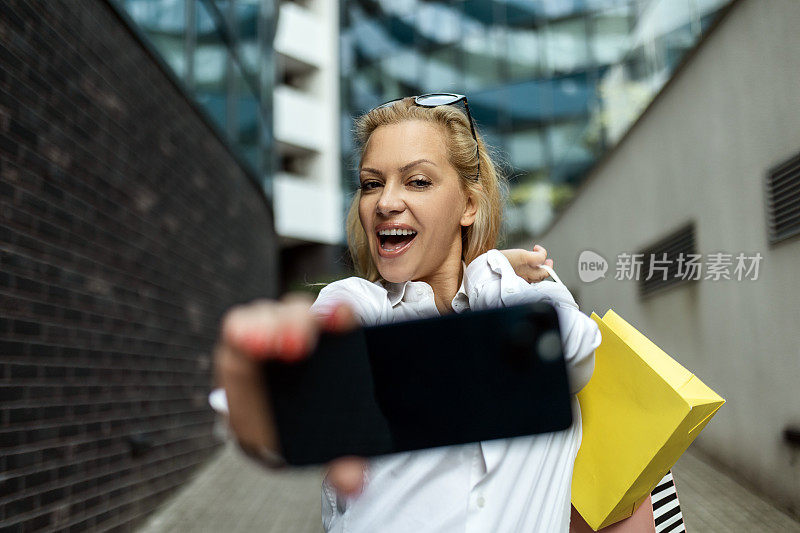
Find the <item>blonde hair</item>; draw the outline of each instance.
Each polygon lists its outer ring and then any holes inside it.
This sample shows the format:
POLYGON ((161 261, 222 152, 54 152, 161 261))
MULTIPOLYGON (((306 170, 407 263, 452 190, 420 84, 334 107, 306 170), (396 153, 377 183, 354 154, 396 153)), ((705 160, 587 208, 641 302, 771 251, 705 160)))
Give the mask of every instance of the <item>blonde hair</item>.
MULTIPOLYGON (((477 202, 477 211, 474 223, 467 227, 462 227, 462 259, 468 264, 478 256, 495 247, 501 230, 504 198, 507 192, 507 181, 494 162, 481 136, 476 132, 480 157, 480 166, 475 156, 476 148, 467 116, 458 106, 444 105, 432 108, 417 106, 411 96, 390 106, 374 109, 358 118, 355 123, 355 132, 359 147, 359 166, 370 136, 378 127, 410 120, 420 120, 439 125, 444 132, 449 161, 458 173, 464 193, 473 194, 477 202), (479 170, 479 181, 474 180, 479 170)), ((368 238, 360 222, 359 207, 361 192, 359 188, 355 193, 347 215, 346 226, 348 246, 357 275, 373 282, 382 279, 369 251, 368 238)))

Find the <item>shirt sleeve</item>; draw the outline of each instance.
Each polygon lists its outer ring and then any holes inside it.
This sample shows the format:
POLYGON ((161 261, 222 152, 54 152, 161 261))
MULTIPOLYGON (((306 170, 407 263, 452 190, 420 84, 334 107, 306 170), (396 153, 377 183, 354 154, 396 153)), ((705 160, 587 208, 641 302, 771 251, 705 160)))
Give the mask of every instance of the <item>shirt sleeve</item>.
POLYGON ((344 302, 350 305, 362 326, 374 325, 379 322, 383 309, 382 304, 387 301, 386 290, 378 285, 357 277, 352 277, 337 281, 323 287, 311 308, 312 313, 324 314, 340 303, 344 302))
POLYGON ((221 414, 228 415, 229 412, 226 393, 224 388, 219 387, 212 390, 208 397, 208 401, 213 410, 221 414))
POLYGON ((594 352, 601 342, 601 336, 599 328, 593 320, 581 312, 570 291, 562 284, 546 280, 530 284, 516 274, 505 255, 497 250, 490 250, 477 258, 468 265, 466 275, 471 309, 478 310, 542 301, 554 306, 559 319, 560 330, 564 355, 568 370, 571 393, 576 394, 587 384, 594 370, 594 352))
POLYGON ((331 484, 328 481, 327 474, 322 481, 321 492, 321 514, 323 529, 326 531, 330 530, 334 518, 340 514, 338 507, 338 501, 339 499, 335 490, 331 484))

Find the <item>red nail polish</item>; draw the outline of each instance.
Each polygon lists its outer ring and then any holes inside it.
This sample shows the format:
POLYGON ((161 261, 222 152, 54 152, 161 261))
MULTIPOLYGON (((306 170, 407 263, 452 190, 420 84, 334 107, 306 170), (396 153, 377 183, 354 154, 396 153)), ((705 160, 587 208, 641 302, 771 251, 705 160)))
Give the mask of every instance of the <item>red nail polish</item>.
POLYGON ((331 331, 335 331, 338 327, 340 321, 339 314, 340 305, 338 305, 332 309, 329 314, 325 317, 325 321, 324 325, 325 329, 331 331))
POLYGON ((291 361, 297 359, 302 353, 303 343, 299 332, 293 329, 285 329, 278 337, 277 350, 278 354, 282 359, 286 359, 291 361))
POLYGON ((300 357, 305 353, 306 346, 305 339, 299 331, 293 330, 285 332, 282 347, 282 355, 286 358, 292 360, 298 359, 300 357))
POLYGON ((283 331, 277 334, 276 338, 275 347, 275 351, 281 356, 285 353, 286 349, 287 340, 287 336, 289 332, 288 329, 284 329, 283 331))
POLYGON ((253 354, 263 354, 267 349, 267 344, 268 340, 264 334, 260 332, 247 332, 240 337, 241 345, 249 352, 253 354))

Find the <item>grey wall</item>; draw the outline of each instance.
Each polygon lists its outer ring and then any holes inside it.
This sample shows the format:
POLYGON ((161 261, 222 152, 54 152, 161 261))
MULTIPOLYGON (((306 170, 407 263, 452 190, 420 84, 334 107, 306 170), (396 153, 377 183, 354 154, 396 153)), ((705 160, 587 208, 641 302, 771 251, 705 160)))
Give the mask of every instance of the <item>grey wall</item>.
POLYGON ((746 484, 751 485, 795 514, 800 514, 800 452, 783 442, 782 431, 788 424, 800 425, 800 336, 797 274, 800 257, 800 238, 768 246, 763 187, 766 170, 800 152, 800 2, 795 0, 740 0, 612 154, 597 167, 562 216, 538 241, 549 253, 561 278, 574 290, 584 312, 615 310, 728 400, 694 445, 729 467, 746 484), (726 252, 764 255, 757 281, 706 281, 675 287, 642 302, 635 282, 613 280, 617 253, 635 253, 689 221, 695 221, 698 253, 726 252), (583 284, 576 275, 578 254, 587 248, 598 252, 610 262, 607 278, 583 284))

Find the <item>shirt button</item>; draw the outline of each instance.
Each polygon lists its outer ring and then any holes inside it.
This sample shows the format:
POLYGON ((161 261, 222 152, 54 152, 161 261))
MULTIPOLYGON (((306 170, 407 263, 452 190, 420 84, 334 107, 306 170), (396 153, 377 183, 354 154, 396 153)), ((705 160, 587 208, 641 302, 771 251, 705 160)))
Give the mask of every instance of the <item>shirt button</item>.
POLYGON ((485 504, 485 499, 483 496, 479 496, 476 500, 476 503, 479 508, 483 508, 485 504))
POLYGON ((505 290, 506 293, 515 293, 516 291, 516 289, 512 287, 507 287, 505 290))
POLYGON ((416 294, 421 296, 423 295, 425 291, 421 288, 418 288, 416 292, 418 293, 416 294))

